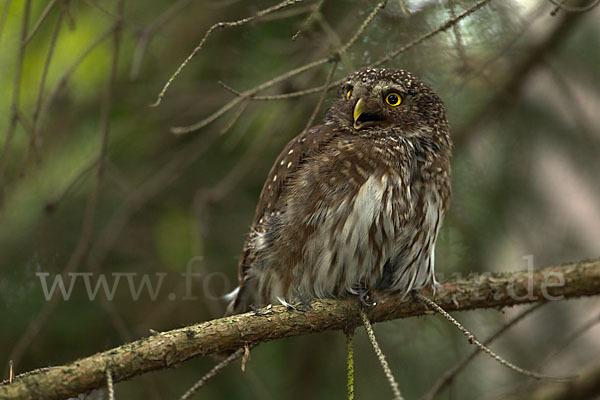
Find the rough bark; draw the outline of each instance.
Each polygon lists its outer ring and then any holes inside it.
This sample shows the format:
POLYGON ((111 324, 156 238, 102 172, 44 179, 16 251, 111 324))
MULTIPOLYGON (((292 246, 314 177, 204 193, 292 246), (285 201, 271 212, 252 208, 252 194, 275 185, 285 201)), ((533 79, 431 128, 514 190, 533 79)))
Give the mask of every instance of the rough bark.
MULTIPOLYGON (((345 329, 359 324, 357 302, 354 298, 342 301, 330 300, 313 302, 311 309, 303 312, 287 310, 284 306, 272 306, 257 313, 248 313, 205 322, 183 328, 157 334, 78 360, 66 365, 38 370, 18 376, 13 383, 0 385, 0 399, 63 399, 105 385, 106 376, 105 371, 110 368, 115 383, 151 371, 174 367, 192 357, 229 352, 249 344, 253 345, 281 338, 338 329, 345 329)), ((435 294, 435 301, 447 311, 458 311, 485 308, 499 308, 542 301, 552 301, 600 294, 600 259, 529 271, 508 273, 481 274, 451 280, 438 287, 435 294)), ((369 314, 370 321, 377 322, 432 313, 420 303, 409 297, 403 299, 392 295, 381 295, 379 304, 369 314)))

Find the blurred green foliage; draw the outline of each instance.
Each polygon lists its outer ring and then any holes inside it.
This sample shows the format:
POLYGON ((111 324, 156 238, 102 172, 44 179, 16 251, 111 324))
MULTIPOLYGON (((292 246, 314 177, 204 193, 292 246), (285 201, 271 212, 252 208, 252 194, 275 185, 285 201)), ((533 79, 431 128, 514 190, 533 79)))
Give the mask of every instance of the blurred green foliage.
MULTIPOLYGON (((4 160, 0 228, 0 366, 15 358, 17 372, 63 363, 147 334, 149 329, 165 330, 220 316, 225 304, 219 297, 235 286, 237 261, 266 174, 282 146, 303 129, 320 93, 274 101, 250 101, 238 120, 232 121, 236 109, 199 131, 176 137, 169 128, 195 123, 234 98, 218 80, 241 92, 313 60, 326 57, 352 36, 375 3, 367 1, 328 0, 295 41, 290 40, 317 3, 308 1, 242 26, 217 30, 172 84, 159 108, 150 108, 162 86, 214 22, 239 20, 275 3, 271 1, 179 1, 183 8, 166 21, 160 16, 176 3, 163 1, 126 2, 120 35, 117 74, 110 98, 105 95, 114 54, 114 34, 108 35, 76 66, 80 55, 115 23, 118 1, 56 1, 25 48, 18 94, 18 122, 12 140, 8 141, 24 8, 29 1, 0 1, 0 153, 4 160), (49 314, 37 272, 62 274, 81 241, 86 250, 75 270, 106 275, 112 285, 114 273, 147 274, 154 285, 166 273, 156 300, 145 291, 134 301, 123 277, 111 302, 102 291, 90 302, 82 280, 78 280, 68 301, 61 299, 49 314), (97 166, 104 126, 108 126, 108 146, 89 238, 84 234, 87 208, 98 181, 97 166), (182 275, 188 266, 202 275, 191 282, 195 300, 184 299, 189 289, 182 275), (43 321, 38 333, 27 340, 34 322, 43 321), (50 48, 52 55, 43 88, 41 84, 50 48), (61 25, 55 46, 50 45, 59 20, 61 25), (41 108, 35 113, 40 92, 41 108)), ((600 140, 600 33, 597 8, 585 14, 550 16, 551 3, 515 1, 490 3, 454 27, 394 58, 386 65, 411 70, 434 88, 446 102, 456 143, 453 165, 453 201, 437 245, 437 269, 443 274, 525 269, 524 256, 533 254, 537 266, 599 256, 600 244, 600 189, 598 184, 600 140), (551 33, 568 22, 568 28, 555 38, 551 33), (519 83, 509 91, 505 85, 513 78, 519 83), (533 67, 525 72, 519 68, 527 62, 533 67)), ((204 398, 311 399, 341 398, 345 392, 344 339, 339 331, 266 343, 253 350, 247 373, 231 367, 201 391, 204 398)), ((425 392, 446 369, 471 351, 458 332, 435 316, 380 324, 375 329, 406 398, 415 398, 425 392)), ((411 15, 403 15, 399 0, 392 0, 338 64, 334 80, 372 62, 440 26, 445 21, 475 4, 471 1, 456 0, 439 2, 407 0, 411 15)), ((587 317, 600 311, 596 300, 591 299, 549 305, 514 329, 498 345, 499 353, 526 367, 533 367, 587 317)), ((210 358, 193 360, 178 368, 116 385, 121 398, 172 398, 180 395, 214 363, 210 358)), ((489 398, 525 380, 482 357, 459 376, 451 391, 456 398, 489 398)), ((356 398, 389 398, 391 394, 362 330, 357 333, 356 398)), ((571 372, 592 361, 600 348, 598 327, 547 366, 550 370, 571 372)), ((283 81, 262 94, 282 94, 324 84, 330 66, 326 65, 283 81)), ((458 316, 483 338, 518 311, 478 311, 458 316)), ((27 32, 31 33, 48 2, 32 1, 27 32)), ((330 91, 317 119, 321 118, 336 91, 330 91)))

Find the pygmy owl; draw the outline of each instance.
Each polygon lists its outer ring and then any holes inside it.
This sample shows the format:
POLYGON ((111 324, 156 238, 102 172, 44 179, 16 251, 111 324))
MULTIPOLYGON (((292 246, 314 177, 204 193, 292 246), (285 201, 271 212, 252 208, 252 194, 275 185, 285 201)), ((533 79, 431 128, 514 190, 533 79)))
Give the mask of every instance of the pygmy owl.
POLYGON ((323 123, 297 136, 286 145, 270 171, 261 193, 251 230, 239 262, 239 285, 231 294, 226 316, 247 311, 253 306, 258 307, 282 301, 290 303, 315 298, 341 298, 363 291, 394 291, 402 294, 434 284, 434 245, 450 196, 450 169, 451 141, 445 107, 439 97, 415 76, 405 70, 369 68, 354 72, 340 86, 338 98, 327 114, 323 123))

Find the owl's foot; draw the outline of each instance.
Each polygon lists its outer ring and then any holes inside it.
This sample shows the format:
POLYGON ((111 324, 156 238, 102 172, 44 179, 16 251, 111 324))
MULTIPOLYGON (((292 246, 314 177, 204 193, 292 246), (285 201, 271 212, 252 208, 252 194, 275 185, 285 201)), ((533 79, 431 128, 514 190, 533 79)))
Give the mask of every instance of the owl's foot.
POLYGON ((258 308, 252 304, 249 306, 250 310, 254 313, 254 316, 264 316, 269 314, 269 312, 262 312, 260 308, 258 308))
POLYGON ((422 300, 420 300, 420 296, 424 296, 421 289, 411 289, 408 293, 412 298, 414 300, 422 302, 422 300))
POLYGON ((288 311, 292 311, 305 312, 311 309, 311 303, 312 299, 307 297, 306 298, 302 297, 299 298, 300 303, 296 305, 293 305, 284 299, 280 297, 276 298, 282 305, 286 306, 286 307, 288 311))
POLYGON ((360 306, 368 312, 372 311, 377 305, 380 299, 372 292, 364 288, 362 288, 359 292, 360 306))
POLYGON ((311 297, 305 296, 300 296, 299 299, 300 302, 299 307, 300 307, 302 312, 308 311, 312 309, 312 308, 311 304, 313 299, 311 297))
POLYGON ((442 283, 441 283, 434 278, 431 287, 432 293, 432 297, 435 297, 436 292, 438 288, 442 286, 442 283))

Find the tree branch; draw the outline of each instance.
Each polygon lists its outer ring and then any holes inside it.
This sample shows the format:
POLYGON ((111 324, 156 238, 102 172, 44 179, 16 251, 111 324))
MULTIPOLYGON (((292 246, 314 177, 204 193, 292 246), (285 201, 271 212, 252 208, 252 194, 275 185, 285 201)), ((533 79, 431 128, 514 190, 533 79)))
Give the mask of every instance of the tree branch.
MULTIPOLYGON (((289 311, 283 306, 268 307, 257 313, 248 313, 205 322, 183 328, 156 334, 74 362, 63 366, 40 369, 17 376, 12 384, 5 382, 0 386, 0 397, 7 399, 63 399, 105 385, 107 368, 111 373, 115 383, 151 371, 174 367, 193 357, 234 351, 247 344, 254 345, 272 340, 311 333, 348 328, 360 324, 357 301, 349 299, 314 301, 311 309, 305 312, 289 311)), ((448 311, 458 311, 485 308, 500 308, 514 305, 600 294, 600 259, 530 271, 507 273, 488 273, 453 279, 441 285, 436 289, 435 302, 448 311)), ((377 322, 432 313, 418 301, 391 295, 382 295, 379 304, 369 315, 371 322, 377 322)))
POLYGON ((508 400, 569 400, 573 399, 584 400, 590 400, 597 399, 600 392, 600 364, 594 364, 583 369, 576 379, 566 382, 562 382, 558 383, 554 382, 546 382, 542 385, 538 385, 532 390, 524 390, 516 396, 505 398, 508 400))

